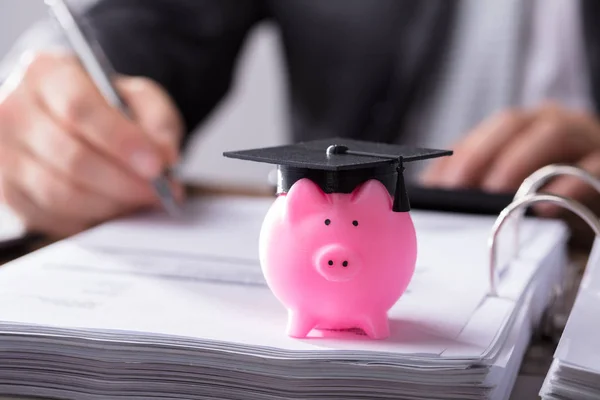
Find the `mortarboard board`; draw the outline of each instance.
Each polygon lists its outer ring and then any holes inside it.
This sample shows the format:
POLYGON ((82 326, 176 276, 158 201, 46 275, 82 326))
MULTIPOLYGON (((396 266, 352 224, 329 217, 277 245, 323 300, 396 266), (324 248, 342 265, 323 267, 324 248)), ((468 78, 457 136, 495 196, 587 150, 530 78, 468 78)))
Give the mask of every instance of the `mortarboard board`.
POLYGON ((278 194, 285 193, 300 179, 307 178, 313 181, 326 193, 350 193, 361 184, 371 179, 376 179, 383 184, 394 199, 393 210, 397 212, 410 211, 410 206, 403 175, 405 163, 452 155, 452 151, 431 149, 339 138, 330 138, 281 146, 226 152, 222 155, 226 157, 278 165, 278 194))

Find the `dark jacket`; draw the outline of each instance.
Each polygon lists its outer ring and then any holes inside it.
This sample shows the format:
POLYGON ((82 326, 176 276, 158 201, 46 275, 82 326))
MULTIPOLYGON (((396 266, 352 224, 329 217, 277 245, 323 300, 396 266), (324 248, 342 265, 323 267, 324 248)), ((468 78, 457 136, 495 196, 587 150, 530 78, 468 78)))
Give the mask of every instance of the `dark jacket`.
MULTIPOLYGON (((182 111, 189 132, 194 130, 226 94, 231 82, 237 56, 250 30, 260 22, 271 21, 279 29, 287 70, 293 140, 303 140, 328 136, 341 136, 393 142, 401 131, 408 111, 435 81, 454 21, 457 0, 101 0, 86 13, 102 46, 118 71, 126 74, 147 76, 161 83, 171 94, 182 111)), ((595 103, 600 105, 600 34, 598 26, 600 3, 596 0, 584 0, 583 18, 586 47, 595 103)))

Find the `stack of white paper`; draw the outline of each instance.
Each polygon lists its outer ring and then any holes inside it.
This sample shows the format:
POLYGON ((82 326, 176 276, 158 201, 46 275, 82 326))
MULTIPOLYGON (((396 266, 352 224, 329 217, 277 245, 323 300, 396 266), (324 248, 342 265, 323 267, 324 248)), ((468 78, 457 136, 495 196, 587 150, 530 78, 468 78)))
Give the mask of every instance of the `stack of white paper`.
MULTIPOLYGON (((206 199, 189 204, 185 220, 176 223, 162 216, 141 216, 110 223, 32 254, 0 269, 0 394, 55 397, 69 399, 283 399, 508 399, 533 327, 539 319, 565 264, 567 231, 559 222, 530 220, 522 226, 523 249, 518 259, 508 264, 508 251, 501 254, 502 270, 499 290, 503 297, 488 297, 489 256, 486 244, 494 218, 413 212, 419 243, 418 266, 408 290, 390 311, 391 338, 371 341, 359 332, 315 332, 307 339, 293 339, 285 336, 286 312, 265 286, 258 261, 258 233, 270 200, 206 199)), ((512 239, 508 230, 505 245, 512 239)))
POLYGON ((543 399, 600 399, 600 322, 598 315, 600 308, 600 247, 599 240, 596 240, 590 259, 575 302, 555 355, 553 363, 540 393, 543 399))

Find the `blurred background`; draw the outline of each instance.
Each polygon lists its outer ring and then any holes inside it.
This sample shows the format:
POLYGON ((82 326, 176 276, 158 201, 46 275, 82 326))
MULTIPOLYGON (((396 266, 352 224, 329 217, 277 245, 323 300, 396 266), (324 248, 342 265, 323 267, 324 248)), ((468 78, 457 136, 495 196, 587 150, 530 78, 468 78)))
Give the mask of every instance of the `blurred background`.
MULTIPOLYGON (((258 163, 242 163, 222 157, 222 152, 230 149, 232 142, 239 149, 284 143, 287 139, 286 132, 284 89, 277 37, 272 26, 266 25, 256 30, 247 44, 239 66, 235 85, 229 97, 202 129, 201 135, 197 134, 184 159, 181 172, 186 180, 207 182, 213 184, 229 184, 250 185, 254 183, 264 184, 272 167, 258 163)), ((37 22, 46 18, 46 7, 43 0, 0 0, 0 59, 3 59, 20 35, 37 22)), ((71 4, 90 0, 69 0, 71 4)))

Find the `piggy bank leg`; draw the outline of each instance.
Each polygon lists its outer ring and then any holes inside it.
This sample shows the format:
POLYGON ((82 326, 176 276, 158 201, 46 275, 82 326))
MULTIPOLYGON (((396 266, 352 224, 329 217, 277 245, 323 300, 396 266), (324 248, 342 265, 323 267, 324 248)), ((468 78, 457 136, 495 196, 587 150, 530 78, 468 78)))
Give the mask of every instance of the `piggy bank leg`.
POLYGON ((384 339, 389 337, 390 333, 388 317, 386 313, 381 314, 375 314, 364 317, 361 322, 360 327, 370 338, 375 339, 384 339))
POLYGON ((316 319, 304 313, 290 310, 288 313, 288 317, 287 334, 292 337, 303 338, 307 336, 310 332, 317 324, 316 319))

